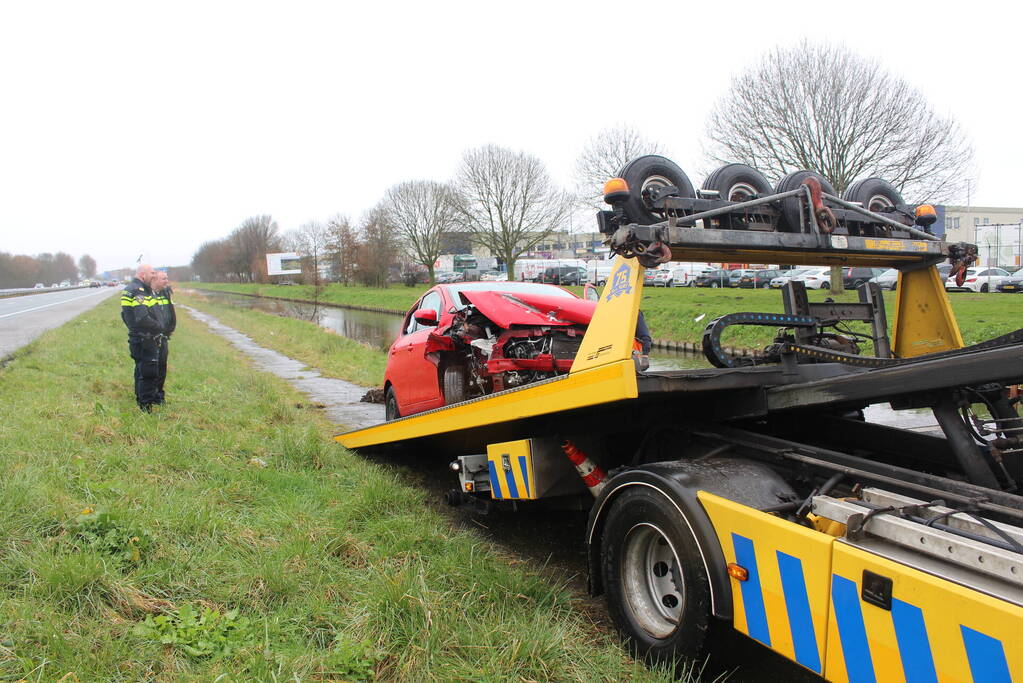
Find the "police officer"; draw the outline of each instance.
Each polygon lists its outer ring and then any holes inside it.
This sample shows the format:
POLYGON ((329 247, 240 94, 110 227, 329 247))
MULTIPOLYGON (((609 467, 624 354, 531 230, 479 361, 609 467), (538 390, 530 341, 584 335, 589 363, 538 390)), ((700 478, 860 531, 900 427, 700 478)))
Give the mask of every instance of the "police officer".
POLYGON ((172 290, 169 284, 169 278, 165 271, 157 270, 151 283, 151 287, 156 302, 152 309, 160 321, 163 328, 163 339, 159 347, 160 351, 158 367, 157 390, 157 398, 156 403, 163 404, 165 399, 164 390, 164 384, 166 379, 169 350, 169 339, 175 330, 176 326, 176 316, 172 298, 172 290))
POLYGON ((161 320, 153 310, 156 303, 150 284, 156 273, 149 264, 140 264, 135 277, 123 290, 121 300, 121 316, 128 329, 128 337, 130 354, 135 363, 135 393, 138 406, 145 412, 152 412, 152 405, 158 403, 160 348, 164 330, 161 320))

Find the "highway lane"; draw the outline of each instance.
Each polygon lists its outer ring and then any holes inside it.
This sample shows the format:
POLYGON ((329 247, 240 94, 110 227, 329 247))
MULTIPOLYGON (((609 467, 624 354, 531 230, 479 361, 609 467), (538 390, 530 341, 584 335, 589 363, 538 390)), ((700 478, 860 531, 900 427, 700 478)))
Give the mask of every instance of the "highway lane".
POLYGON ((119 287, 105 287, 92 289, 75 289, 0 299, 0 359, 4 358, 31 341, 47 330, 58 326, 121 291, 119 287))

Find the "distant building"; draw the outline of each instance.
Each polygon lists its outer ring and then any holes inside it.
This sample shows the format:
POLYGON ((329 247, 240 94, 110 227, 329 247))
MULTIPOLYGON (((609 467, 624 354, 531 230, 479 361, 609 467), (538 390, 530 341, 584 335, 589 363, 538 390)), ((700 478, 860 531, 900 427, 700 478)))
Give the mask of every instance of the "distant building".
POLYGON ((935 234, 944 235, 947 241, 977 243, 977 228, 986 225, 1015 224, 1023 223, 1023 208, 966 206, 941 205, 936 207, 939 218, 934 230, 935 234))

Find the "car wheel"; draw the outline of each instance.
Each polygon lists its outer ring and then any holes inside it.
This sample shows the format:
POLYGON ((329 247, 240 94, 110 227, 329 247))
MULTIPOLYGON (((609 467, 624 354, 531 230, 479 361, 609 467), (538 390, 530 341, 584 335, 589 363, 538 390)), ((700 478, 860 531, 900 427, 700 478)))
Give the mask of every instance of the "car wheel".
POLYGON ((452 365, 445 367, 443 377, 443 392, 446 406, 465 401, 467 396, 466 389, 466 379, 464 369, 459 366, 452 365))
MULTIPOLYGON (((702 186, 703 190, 718 191, 720 199, 733 202, 749 201, 757 196, 764 196, 772 194, 771 182, 755 169, 745 164, 733 163, 721 167, 712 172, 705 180, 702 186)), ((748 226, 743 219, 733 219, 727 215, 719 217, 722 228, 731 229, 744 229, 748 226)))
POLYGON ((385 421, 391 421, 401 417, 393 388, 394 387, 388 387, 385 393, 385 421))
POLYGON ((819 288, 820 289, 830 289, 831 286, 830 283, 825 281, 826 282, 822 282, 819 288))
POLYGON ((710 285, 711 288, 719 288, 719 284, 715 281, 716 282, 711 282, 710 285))
MULTIPOLYGON (((830 182, 820 174, 816 172, 803 170, 791 173, 781 179, 775 189, 775 193, 782 193, 797 189, 808 178, 812 177, 819 181, 824 192, 833 195, 837 194, 830 182)), ((800 232, 800 214, 802 210, 802 203, 800 197, 796 196, 781 200, 781 216, 779 223, 778 230, 784 232, 800 232)))
POLYGON ((980 286, 979 291, 982 293, 987 293, 989 290, 988 284, 984 284, 980 286))
POLYGON ((603 286, 606 284, 606 280, 599 280, 597 283, 598 286, 603 286))
POLYGON ((694 287, 696 286, 696 282, 695 281, 691 281, 686 285, 689 287, 694 287))
POLYGON ((657 187, 673 186, 678 189, 680 197, 691 198, 696 196, 694 187, 682 169, 665 157, 658 155, 644 155, 631 160, 623 166, 618 175, 625 180, 629 188, 629 197, 622 205, 627 216, 638 224, 647 225, 663 221, 664 217, 652 211, 649 203, 643 193, 657 187))
POLYGON ((765 282, 762 286, 762 288, 766 289, 770 288, 770 284, 769 282, 765 282))
POLYGON ((601 570, 609 613, 633 653, 653 663, 675 661, 678 657, 698 658, 703 651, 708 630, 711 626, 709 581, 704 570, 697 542, 678 513, 660 493, 638 487, 620 495, 609 510, 601 541, 601 570))

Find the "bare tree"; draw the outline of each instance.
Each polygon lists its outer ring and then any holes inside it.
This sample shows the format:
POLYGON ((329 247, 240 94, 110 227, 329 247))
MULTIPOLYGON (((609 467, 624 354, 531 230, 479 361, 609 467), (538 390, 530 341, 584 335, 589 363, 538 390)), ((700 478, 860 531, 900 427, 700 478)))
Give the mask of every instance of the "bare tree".
POLYGON ((971 179, 973 150, 959 124, 950 116, 937 115, 920 92, 886 70, 877 61, 864 58, 843 47, 805 42, 796 47, 768 52, 759 65, 732 80, 731 91, 717 103, 708 120, 706 133, 711 142, 706 156, 716 162, 744 162, 775 180, 792 171, 806 169, 818 171, 828 178, 840 194, 857 178, 875 176, 888 180, 911 201, 953 201, 961 197, 971 179))
POLYGON ((267 214, 248 218, 232 232, 229 238, 233 251, 231 259, 234 271, 239 280, 264 282, 268 281, 266 269, 266 253, 280 250, 281 242, 277 223, 267 214))
POLYGON ((473 241, 504 259, 509 279, 514 279, 514 262, 519 255, 542 241, 564 220, 570 211, 571 197, 553 184, 542 162, 537 157, 492 145, 465 151, 454 184, 453 200, 459 225, 470 234, 473 241))
POLYGON ((368 286, 387 287, 391 267, 395 266, 402 249, 397 233, 390 221, 388 212, 382 201, 364 216, 360 231, 361 235, 360 244, 357 252, 358 256, 356 276, 360 283, 368 286))
POLYGON ((430 283, 434 283, 434 265, 441 253, 443 236, 458 227, 456 210, 452 200, 452 191, 448 185, 433 181, 406 181, 393 186, 386 191, 384 202, 390 221, 399 233, 409 257, 414 262, 422 265, 427 269, 430 283))
POLYGON ((590 139, 576 160, 574 176, 576 198, 581 207, 598 209, 607 208, 603 203, 603 185, 609 179, 615 177, 627 162, 639 156, 650 154, 665 154, 664 146, 645 137, 634 127, 623 123, 616 126, 602 130, 590 139))
POLYGON ((357 261, 358 261, 358 237, 348 217, 341 214, 337 214, 326 221, 326 249, 328 258, 331 264, 332 276, 345 285, 350 284, 354 281, 357 261))
POLYGON ((302 261, 303 273, 306 284, 313 284, 318 290, 321 285, 321 279, 320 271, 327 261, 326 246, 328 239, 327 229, 324 224, 315 221, 311 221, 302 225, 296 230, 290 231, 287 235, 287 243, 292 250, 299 254, 302 261))
POLYGON ((83 278, 91 278, 95 276, 97 271, 97 265, 95 260, 88 254, 83 254, 78 261, 78 268, 80 273, 83 278))

